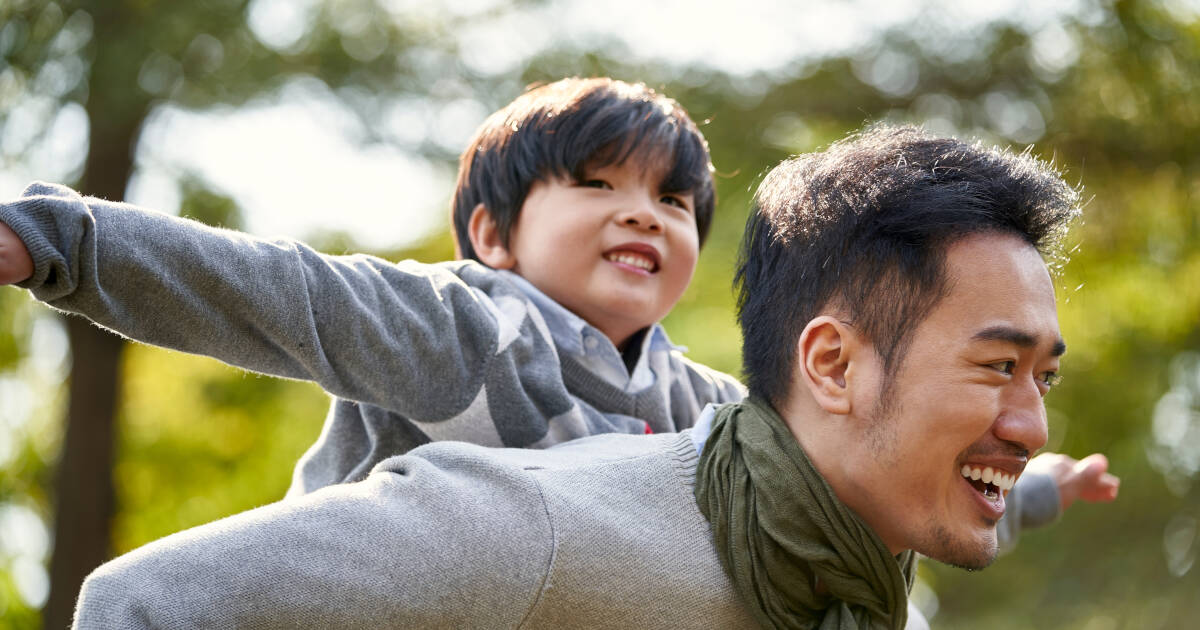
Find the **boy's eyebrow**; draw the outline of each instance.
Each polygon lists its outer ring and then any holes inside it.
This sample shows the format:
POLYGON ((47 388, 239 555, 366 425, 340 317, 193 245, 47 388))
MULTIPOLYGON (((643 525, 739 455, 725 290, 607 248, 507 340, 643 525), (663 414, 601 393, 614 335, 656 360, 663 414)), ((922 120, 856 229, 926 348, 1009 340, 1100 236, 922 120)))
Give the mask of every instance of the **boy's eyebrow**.
MULTIPOLYGON (((983 341, 1001 341, 1013 344, 1022 348, 1030 348, 1036 346, 1038 341, 1037 336, 1022 330, 1007 326, 994 326, 978 331, 972 336, 972 340, 983 341)), ((1066 350, 1066 343, 1060 338, 1055 341, 1050 353, 1055 357, 1062 356, 1066 350)))

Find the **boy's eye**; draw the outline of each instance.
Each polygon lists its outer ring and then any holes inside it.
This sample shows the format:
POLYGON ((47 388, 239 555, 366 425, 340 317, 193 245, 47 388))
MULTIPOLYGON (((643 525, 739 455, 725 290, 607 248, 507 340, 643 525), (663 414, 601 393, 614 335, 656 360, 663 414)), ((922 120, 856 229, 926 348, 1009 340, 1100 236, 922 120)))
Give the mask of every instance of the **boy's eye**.
POLYGON ((585 187, 612 190, 612 186, 606 181, 599 179, 586 179, 581 182, 581 186, 585 187))
POLYGON ((687 203, 681 198, 675 195, 664 195, 660 198, 660 202, 668 205, 672 205, 687 211, 691 210, 687 203))

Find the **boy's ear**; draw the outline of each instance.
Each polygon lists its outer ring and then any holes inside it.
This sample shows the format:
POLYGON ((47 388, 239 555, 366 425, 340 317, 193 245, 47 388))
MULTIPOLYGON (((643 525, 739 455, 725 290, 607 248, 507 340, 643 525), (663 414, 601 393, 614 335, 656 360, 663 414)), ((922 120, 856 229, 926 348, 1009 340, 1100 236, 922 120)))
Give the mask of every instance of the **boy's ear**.
POLYGON ((493 217, 483 204, 479 204, 473 210, 469 220, 468 233, 472 247, 478 259, 486 265, 495 269, 510 269, 516 264, 516 260, 507 247, 502 243, 498 227, 493 217))
POLYGON ((797 368, 795 376, 808 391, 819 406, 830 414, 848 415, 852 409, 852 395, 850 379, 853 361, 860 360, 862 345, 856 332, 842 321, 827 315, 821 315, 810 321, 800 336, 798 342, 797 368))

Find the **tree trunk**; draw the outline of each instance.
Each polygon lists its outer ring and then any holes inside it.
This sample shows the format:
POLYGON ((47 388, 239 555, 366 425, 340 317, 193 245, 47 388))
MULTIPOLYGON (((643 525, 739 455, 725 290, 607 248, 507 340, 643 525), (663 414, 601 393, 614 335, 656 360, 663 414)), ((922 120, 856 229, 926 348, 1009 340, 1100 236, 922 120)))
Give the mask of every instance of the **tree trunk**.
MULTIPOLYGON (((112 471, 121 358, 126 342, 79 317, 68 317, 66 321, 72 353, 66 430, 55 481, 54 551, 51 561, 49 598, 41 614, 45 630, 59 630, 70 626, 78 593, 84 578, 111 555, 111 521, 115 510, 112 471)), ((95 52, 86 107, 90 124, 88 155, 79 188, 83 194, 121 201, 132 171, 135 142, 149 106, 149 97, 137 85, 138 62, 146 56, 137 20, 131 19, 124 4, 97 4, 92 7, 95 52)))
POLYGON ((67 317, 66 321, 73 359, 69 389, 68 418, 61 456, 56 473, 55 496, 54 550, 51 562, 51 587, 48 601, 43 611, 43 625, 46 630, 68 628, 71 623, 76 598, 82 579, 109 556, 113 492, 111 478, 120 360, 124 343, 120 338, 97 327, 80 317, 67 317))

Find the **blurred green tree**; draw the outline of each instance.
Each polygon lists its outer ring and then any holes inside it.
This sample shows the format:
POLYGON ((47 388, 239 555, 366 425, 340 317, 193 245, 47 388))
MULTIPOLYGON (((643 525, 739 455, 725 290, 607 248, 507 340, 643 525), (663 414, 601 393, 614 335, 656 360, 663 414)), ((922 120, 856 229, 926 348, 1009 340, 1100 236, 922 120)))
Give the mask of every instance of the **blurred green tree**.
MULTIPOLYGON (((1049 397, 1052 448, 1076 455, 1105 451, 1125 483, 1116 506, 1075 506, 1060 525, 1025 537, 1017 551, 976 576, 926 563, 917 597, 938 628, 1182 628, 1200 616, 1197 588, 1200 444, 1200 241, 1200 158, 1194 148, 1200 124, 1195 82, 1200 78, 1200 29, 1195 8, 1176 0, 1085 2, 1059 20, 1028 21, 1019 16, 960 29, 946 3, 926 2, 915 15, 862 47, 803 59, 769 71, 730 74, 702 65, 639 59, 617 38, 578 42, 551 40, 515 69, 486 73, 461 62, 456 34, 556 4, 548 2, 483 3, 475 13, 366 0, 292 3, 307 17, 297 31, 269 37, 252 27, 274 3, 221 0, 180 4, 148 2, 36 3, 19 1, 0 6, 0 130, 25 142, 6 141, 1 149, 9 160, 35 145, 65 111, 86 112, 91 149, 71 178, 87 193, 122 196, 135 139, 149 111, 166 102, 194 108, 246 103, 300 76, 317 77, 363 120, 370 141, 400 142, 376 124, 396 97, 427 99, 436 107, 467 97, 492 110, 516 96, 525 84, 573 75, 607 75, 648 82, 681 101, 704 126, 718 172, 720 208, 692 286, 665 323, 675 340, 689 346, 691 357, 736 374, 740 360, 729 280, 751 192, 764 171, 789 154, 817 149, 871 120, 909 121, 1052 157, 1088 194, 1087 220, 1070 237, 1079 246, 1060 280, 1060 317, 1071 350, 1063 366, 1067 381, 1049 397), (38 133, 15 134, 17 124, 38 133)), ((77 337, 95 330, 81 325, 73 338, 72 381, 99 365, 110 397, 122 374, 115 530, 90 543, 125 551, 158 536, 274 499, 286 485, 290 464, 315 434, 325 397, 312 388, 246 375, 205 361, 136 345, 118 365, 115 347, 94 355, 77 337)), ((0 476, 0 504, 18 495, 44 501, 48 442, 17 448, 0 476)), ((0 372, 29 359, 31 306, 0 292, 0 372)), ((200 183, 184 186, 188 205, 204 211, 204 220, 237 225, 234 207, 200 183)), ((45 622, 61 628, 80 576, 56 578, 45 622)), ((443 234, 409 251, 384 253, 436 261, 451 255, 443 234)), ((455 151, 424 136, 406 149, 449 162, 455 151)), ((73 473, 101 498, 109 474, 99 462, 94 473, 73 473)), ((356 250, 353 235, 324 235, 316 243, 332 251, 356 250)), ((16 625, 33 625, 10 594, 9 615, 16 625)), ((62 461, 74 460, 69 427, 62 461)), ((58 532, 56 554, 73 534, 58 532)), ((0 600, 13 588, 0 578, 0 600)))
MULTIPOLYGON (((380 2, 308 4, 299 9, 315 12, 303 42, 262 42, 250 29, 256 11, 271 3, 240 0, 211 0, 185 3, 84 0, 57 2, 14 0, 0 6, 0 130, 4 137, 3 158, 10 163, 47 139, 63 121, 84 118, 88 136, 76 168, 59 174, 83 193, 111 199, 122 199, 133 170, 137 137, 152 109, 167 102, 193 107, 241 103, 275 88, 288 77, 305 73, 350 93, 389 94, 424 86, 423 79, 401 55, 384 53, 419 48, 432 54, 438 50, 436 25, 392 20, 380 2)), ((77 318, 65 319, 73 357, 67 416, 53 495, 55 547, 50 569, 50 591, 43 618, 46 627, 65 627, 70 621, 77 589, 84 576, 109 555, 110 525, 113 511, 110 475, 123 342, 77 318)), ((371 100, 347 98, 364 116, 370 113, 371 100)))

